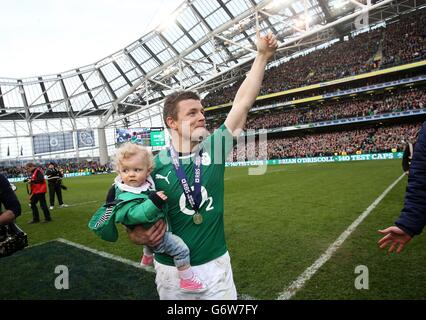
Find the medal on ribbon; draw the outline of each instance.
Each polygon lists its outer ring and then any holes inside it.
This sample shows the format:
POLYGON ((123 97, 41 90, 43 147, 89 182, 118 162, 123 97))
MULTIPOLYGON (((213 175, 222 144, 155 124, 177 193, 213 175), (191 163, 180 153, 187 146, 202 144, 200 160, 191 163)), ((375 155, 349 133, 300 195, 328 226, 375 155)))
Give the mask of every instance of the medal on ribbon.
POLYGON ((193 220, 194 224, 198 224, 197 225, 202 223, 203 222, 203 218, 201 214, 198 212, 197 212, 192 216, 193 218, 193 220))
POLYGON ((176 151, 171 144, 170 153, 175 171, 181 185, 183 189, 184 194, 187 200, 195 212, 193 216, 192 216, 194 224, 198 225, 203 222, 203 217, 199 212, 199 208, 202 200, 201 187, 201 170, 202 148, 197 151, 195 160, 194 165, 194 191, 192 191, 187 179, 185 172, 180 164, 178 155, 176 151))

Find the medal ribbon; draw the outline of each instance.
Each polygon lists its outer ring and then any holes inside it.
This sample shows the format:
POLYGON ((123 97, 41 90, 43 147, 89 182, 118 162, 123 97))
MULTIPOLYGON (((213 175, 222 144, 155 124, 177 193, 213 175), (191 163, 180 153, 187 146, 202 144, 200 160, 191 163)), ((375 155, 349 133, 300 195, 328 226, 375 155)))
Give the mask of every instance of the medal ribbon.
POLYGON ((197 212, 200 206, 202 200, 201 189, 201 168, 202 148, 197 151, 194 166, 194 191, 192 191, 190 187, 185 173, 182 166, 180 164, 178 155, 176 151, 171 144, 170 150, 170 154, 176 174, 183 189, 184 194, 189 203, 193 209, 197 212))

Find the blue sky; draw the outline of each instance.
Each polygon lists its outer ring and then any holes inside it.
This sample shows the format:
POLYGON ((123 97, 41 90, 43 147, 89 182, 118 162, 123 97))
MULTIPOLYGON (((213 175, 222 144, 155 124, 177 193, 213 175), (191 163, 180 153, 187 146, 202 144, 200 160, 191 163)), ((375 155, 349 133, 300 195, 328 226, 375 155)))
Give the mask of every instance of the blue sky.
POLYGON ((95 62, 121 49, 159 25, 163 19, 181 4, 184 0, 32 0, 0 0, 0 78, 23 78, 41 75, 54 74, 90 64, 95 62))

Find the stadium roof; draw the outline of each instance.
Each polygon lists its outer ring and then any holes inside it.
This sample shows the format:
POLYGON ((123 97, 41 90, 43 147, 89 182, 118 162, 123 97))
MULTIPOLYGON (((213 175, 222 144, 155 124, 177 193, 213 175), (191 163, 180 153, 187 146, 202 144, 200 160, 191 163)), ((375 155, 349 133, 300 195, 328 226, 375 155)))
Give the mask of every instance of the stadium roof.
POLYGON ((360 16, 369 12, 369 23, 373 24, 424 4, 424 1, 320 0, 188 0, 183 2, 168 20, 121 50, 90 65, 52 75, 47 75, 21 79, 0 78, 0 120, 25 120, 28 124, 38 119, 53 119, 68 118, 74 121, 79 118, 94 116, 101 119, 100 126, 105 127, 125 119, 127 126, 161 114, 161 102, 168 93, 182 88, 196 90, 201 94, 229 84, 246 73, 255 54, 255 38, 257 27, 263 34, 271 30, 276 34, 281 44, 275 59, 287 57, 294 53, 340 37, 363 26, 360 16))

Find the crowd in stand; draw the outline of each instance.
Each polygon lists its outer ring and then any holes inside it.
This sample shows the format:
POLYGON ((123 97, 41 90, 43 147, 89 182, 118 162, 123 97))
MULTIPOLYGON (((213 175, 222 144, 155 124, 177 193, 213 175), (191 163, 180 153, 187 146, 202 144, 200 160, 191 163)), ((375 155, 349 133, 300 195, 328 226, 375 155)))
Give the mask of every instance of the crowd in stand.
POLYGON ((418 14, 409 15, 405 16, 401 19, 401 23, 393 23, 386 28, 386 35, 384 39, 383 50, 383 59, 382 63, 383 67, 388 67, 395 65, 405 64, 414 60, 424 59, 426 56, 426 14, 416 13, 418 14))
MULTIPOLYGON (((385 28, 380 28, 356 36, 346 41, 340 41, 326 48, 315 51, 289 61, 266 71, 261 95, 274 92, 278 92, 293 88, 303 87, 307 85, 367 72, 377 68, 384 68, 393 65, 406 63, 426 58, 426 39, 425 35, 426 25, 426 14, 423 10, 413 14, 401 17, 400 21, 389 25, 385 28)), ((205 98, 203 102, 206 107, 230 102, 234 98, 236 90, 241 85, 242 79, 231 86, 209 93, 205 98)))
MULTIPOLYGON (((381 33, 377 30, 370 33, 366 33, 359 36, 350 41, 343 41, 333 45, 325 49, 318 50, 272 68, 267 70, 264 79, 260 95, 287 90, 293 88, 303 87, 307 85, 352 75, 371 70, 370 62, 367 61, 373 43, 376 48, 378 40, 374 39, 381 33), (341 52, 349 53, 342 56, 341 52)), ((236 89, 241 85, 241 79, 230 87, 218 90, 208 94, 205 98, 203 102, 205 106, 211 106, 229 102, 234 98, 236 89)))
POLYGON ((421 123, 374 128, 365 128, 363 129, 309 134, 305 133, 299 136, 282 138, 268 139, 266 144, 250 141, 234 148, 233 152, 228 159, 228 161, 237 161, 273 159, 305 157, 344 155, 384 152, 390 152, 403 151, 407 141, 415 141, 417 134, 421 127, 421 123))
MULTIPOLYGON (((329 104, 319 103, 313 105, 291 109, 281 110, 271 109, 259 113, 249 114, 246 126, 246 129, 265 129, 298 125, 324 121, 381 114, 426 108, 426 93, 424 88, 413 88, 369 96, 359 95, 348 100, 335 101, 329 104)), ((208 129, 211 131, 218 127, 225 119, 226 113, 217 116, 208 123, 208 129)))
MULTIPOLYGON (((267 138, 266 143, 252 140, 247 142, 242 138, 226 161, 237 161, 256 160, 322 156, 345 155, 384 152, 392 152, 403 151, 407 141, 414 142, 421 127, 420 123, 416 124, 408 124, 388 126, 364 128, 355 130, 349 130, 319 133, 302 133, 297 136, 281 138, 267 138)), ((93 174, 98 173, 107 173, 111 172, 111 168, 110 164, 102 166, 96 161, 71 162, 64 160, 59 160, 57 164, 59 169, 66 173, 89 172, 93 174)), ((27 177, 27 173, 24 166, 0 166, 0 173, 4 174, 7 178, 22 177, 27 177)), ((47 163, 39 165, 46 170, 47 163)))
MULTIPOLYGON (((363 79, 356 81, 351 81, 328 86, 321 86, 317 88, 293 93, 267 99, 257 100, 254 107, 263 106, 268 106, 272 104, 279 104, 283 103, 320 95, 337 94, 347 90, 354 90, 378 84, 384 84, 390 82, 406 79, 420 75, 424 75, 424 73, 417 69, 411 69, 410 72, 405 72, 391 73, 374 77, 363 79)), ((364 92, 369 90, 364 90, 356 92, 364 92)))
POLYGON ((422 87, 421 89, 414 89, 393 94, 388 93, 379 95, 362 97, 362 96, 354 98, 348 101, 337 101, 331 104, 325 105, 317 104, 313 107, 301 108, 277 112, 265 113, 249 117, 246 127, 248 129, 255 129, 292 126, 294 125, 311 123, 332 120, 373 115, 403 111, 408 110, 422 109, 426 107, 426 93, 422 87))
MULTIPOLYGON (((63 171, 63 174, 88 172, 94 174, 107 172, 111 172, 111 168, 112 168, 110 164, 105 165, 101 165, 96 161, 82 161, 76 162, 65 159, 59 159, 54 161, 53 161, 57 166, 58 169, 63 171)), ((22 165, 17 165, 13 166, 5 165, 0 165, 0 173, 4 175, 7 178, 23 177, 27 177, 28 174, 24 164, 22 165)), ((38 164, 44 170, 46 170, 50 161, 46 161, 38 164)))

